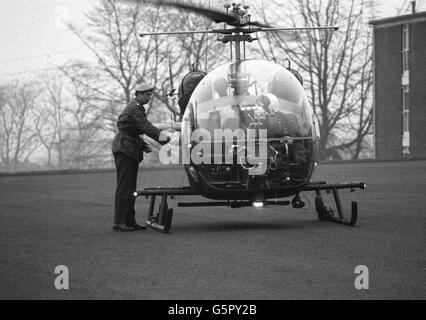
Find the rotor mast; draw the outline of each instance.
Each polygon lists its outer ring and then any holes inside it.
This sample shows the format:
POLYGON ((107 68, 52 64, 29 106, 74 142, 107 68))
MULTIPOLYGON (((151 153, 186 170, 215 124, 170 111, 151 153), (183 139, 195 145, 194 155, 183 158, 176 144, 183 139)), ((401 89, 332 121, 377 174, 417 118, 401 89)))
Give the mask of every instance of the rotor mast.
MULTIPOLYGON (((233 56, 232 53, 232 43, 234 44, 235 60, 237 61, 246 59, 245 54, 245 41, 251 41, 255 40, 251 36, 247 37, 245 33, 251 33, 250 24, 248 28, 242 28, 237 26, 233 29, 229 29, 233 32, 231 34, 221 39, 217 39, 225 43, 229 41, 231 43, 230 48, 231 61, 233 56), (244 48, 243 52, 243 56, 241 56, 241 44, 243 44, 244 48)), ((232 3, 232 6, 231 14, 236 17, 237 17, 241 24, 246 24, 250 22, 251 15, 247 13, 250 6, 244 5, 242 10, 241 8, 241 4, 232 3)), ((225 3, 224 7, 226 8, 226 13, 229 14, 229 9, 231 5, 225 3)), ((226 24, 225 27, 226 30, 226 24)))
POLYGON ((252 37, 250 34, 261 31, 266 32, 289 31, 318 30, 338 30, 337 26, 304 27, 281 27, 276 28, 269 26, 270 25, 251 21, 251 14, 248 13, 249 6, 245 5, 241 8, 241 4, 232 3, 232 10, 229 12, 231 5, 227 4, 224 5, 227 15, 231 15, 237 19, 238 23, 233 24, 234 28, 228 29, 226 27, 226 22, 223 30, 214 30, 218 33, 225 34, 224 38, 217 38, 224 43, 231 42, 230 51, 231 61, 233 60, 232 49, 234 47, 235 59, 237 61, 246 59, 245 52, 245 42, 251 42, 259 39, 256 37, 252 37), (252 27, 252 25, 256 25, 258 27, 252 27), (240 51, 242 47, 244 51, 240 51))

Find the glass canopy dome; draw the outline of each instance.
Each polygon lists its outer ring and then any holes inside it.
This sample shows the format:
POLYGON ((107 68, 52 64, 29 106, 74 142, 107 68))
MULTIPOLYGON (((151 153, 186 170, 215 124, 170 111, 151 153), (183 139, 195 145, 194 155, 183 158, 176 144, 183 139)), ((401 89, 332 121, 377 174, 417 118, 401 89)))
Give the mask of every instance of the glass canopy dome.
POLYGON ((260 122, 264 123, 268 133, 268 138, 279 138, 284 136, 301 137, 312 137, 313 132, 310 108, 305 92, 299 80, 287 69, 279 65, 263 60, 244 60, 225 64, 208 73, 197 86, 192 94, 183 117, 184 127, 184 135, 196 129, 201 128, 208 130, 213 134, 214 129, 247 129, 260 122))

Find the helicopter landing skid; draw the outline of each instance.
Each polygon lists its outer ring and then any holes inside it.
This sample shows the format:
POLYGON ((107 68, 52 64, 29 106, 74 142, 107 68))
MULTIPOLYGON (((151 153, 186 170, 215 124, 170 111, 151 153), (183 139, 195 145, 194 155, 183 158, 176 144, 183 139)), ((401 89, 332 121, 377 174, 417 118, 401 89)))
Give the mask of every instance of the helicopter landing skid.
POLYGON ((173 208, 168 208, 167 199, 167 195, 161 195, 161 201, 159 207, 159 211, 154 215, 154 208, 156 196, 154 195, 151 196, 148 217, 146 223, 147 227, 149 227, 160 232, 167 233, 171 227, 171 223, 173 215, 173 208))
POLYGON ((143 196, 150 197, 150 202, 146 224, 148 227, 163 233, 168 233, 170 229, 172 221, 173 215, 173 208, 169 208, 167 202, 167 198, 169 195, 172 200, 175 195, 193 195, 197 194, 189 187, 174 188, 160 187, 154 187, 152 188, 146 188, 142 191, 135 192, 135 197, 139 196, 143 196), (158 212, 154 213, 155 203, 157 196, 161 196, 161 199, 158 212))
POLYGON ((315 199, 315 209, 318 215, 319 220, 337 223, 349 226, 353 226, 356 224, 358 217, 358 204, 355 200, 351 202, 351 215, 349 220, 345 219, 343 210, 339 194, 338 189, 350 189, 351 192, 355 191, 356 188, 363 189, 365 188, 365 183, 362 182, 358 183, 330 184, 322 181, 320 182, 312 182, 306 185, 303 189, 303 191, 309 191, 313 190, 316 194, 315 199), (338 216, 335 215, 334 210, 325 206, 321 192, 324 189, 327 193, 332 192, 335 202, 338 216))
MULTIPOLYGON (((324 181, 320 181, 309 183, 300 188, 297 192, 311 191, 315 191, 315 207, 319 220, 337 223, 349 226, 355 226, 358 216, 358 205, 356 201, 352 201, 351 206, 351 216, 349 220, 345 219, 343 210, 338 190, 341 189, 350 189, 351 193, 357 189, 365 189, 365 183, 361 182, 352 183, 330 184, 324 181), (325 206, 321 191, 332 192, 336 206, 337 212, 336 217, 334 210, 325 206)), ((173 208, 168 208, 167 199, 168 195, 172 199, 177 195, 201 195, 189 186, 183 187, 161 187, 145 188, 144 190, 135 192, 133 196, 145 196, 150 199, 148 214, 146 225, 153 229, 163 233, 168 233, 171 226, 173 215, 173 208), (158 212, 154 213, 155 202, 158 195, 161 199, 158 212)), ((239 208, 253 205, 251 201, 216 201, 214 202, 202 202, 178 203, 178 207, 213 206, 227 206, 233 208, 239 208)), ((289 205, 291 201, 265 201, 265 205, 289 205)), ((292 203, 293 207, 297 207, 292 203)))

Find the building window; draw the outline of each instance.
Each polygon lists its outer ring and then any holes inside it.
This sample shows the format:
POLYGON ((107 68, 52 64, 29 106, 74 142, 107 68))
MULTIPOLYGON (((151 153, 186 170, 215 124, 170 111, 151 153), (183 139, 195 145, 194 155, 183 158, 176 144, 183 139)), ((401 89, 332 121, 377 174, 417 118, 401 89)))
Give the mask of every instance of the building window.
POLYGON ((402 88, 402 116, 403 134, 409 132, 409 86, 407 85, 403 85, 402 88))
POLYGON ((402 29, 402 68, 403 72, 409 69, 408 59, 409 51, 409 25, 407 24, 403 24, 402 29))
POLYGON ((402 54, 402 65, 403 71, 407 71, 408 69, 408 51, 403 51, 402 54))
POLYGON ((403 50, 409 50, 409 24, 403 24, 403 50))
POLYGON ((403 133, 409 132, 409 111, 407 110, 405 111, 403 111, 403 133))
POLYGON ((404 158, 410 154, 410 143, 409 120, 409 108, 410 110, 409 101, 409 43, 409 24, 403 24, 402 27, 402 76, 401 80, 402 86, 402 154, 404 158))
POLYGON ((409 112, 410 111, 406 110, 402 112, 402 124, 403 128, 402 137, 402 155, 403 157, 407 157, 410 153, 410 141, 409 122, 409 112))
POLYGON ((407 85, 403 85, 402 88, 402 107, 403 111, 408 111, 409 109, 409 86, 407 85))

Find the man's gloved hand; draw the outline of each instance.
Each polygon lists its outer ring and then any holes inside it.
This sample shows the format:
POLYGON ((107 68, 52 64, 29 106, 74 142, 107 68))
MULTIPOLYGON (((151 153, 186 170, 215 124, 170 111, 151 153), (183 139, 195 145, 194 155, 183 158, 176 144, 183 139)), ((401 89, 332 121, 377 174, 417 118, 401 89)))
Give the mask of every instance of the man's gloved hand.
POLYGON ((144 145, 143 151, 146 153, 151 153, 152 151, 152 150, 149 144, 145 144, 147 145, 144 145))
POLYGON ((167 144, 172 138, 172 134, 169 131, 165 130, 162 130, 160 133, 159 140, 160 144, 165 145, 163 144, 167 144))

